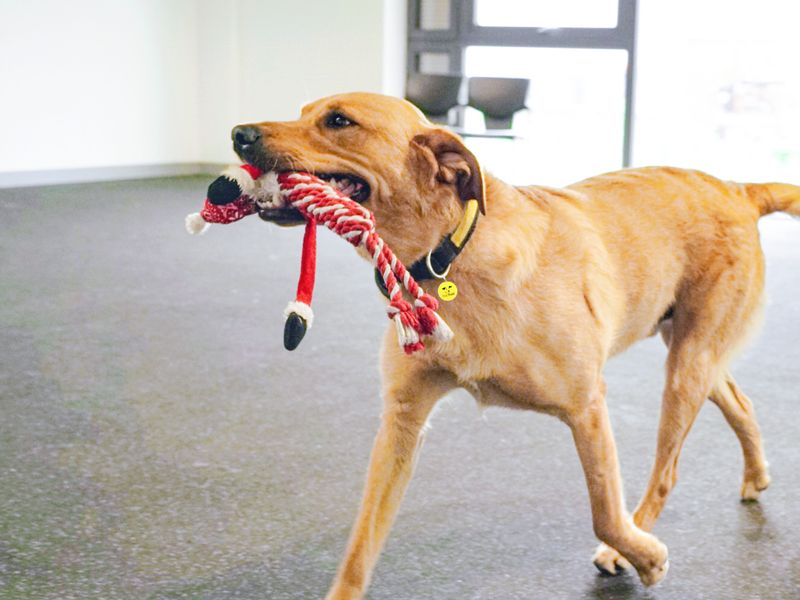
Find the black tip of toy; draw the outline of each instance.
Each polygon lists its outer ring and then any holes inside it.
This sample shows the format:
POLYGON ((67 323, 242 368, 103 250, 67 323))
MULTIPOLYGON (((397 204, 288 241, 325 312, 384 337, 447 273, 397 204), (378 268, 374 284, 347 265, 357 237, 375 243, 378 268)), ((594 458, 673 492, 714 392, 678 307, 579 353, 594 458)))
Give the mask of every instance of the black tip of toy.
POLYGON ((284 346, 287 350, 291 351, 297 348, 304 337, 308 328, 306 322, 301 316, 296 313, 290 313, 285 323, 284 332, 284 346))
POLYGON ((224 176, 220 176, 216 180, 212 182, 208 189, 207 194, 210 203, 216 205, 223 205, 235 201, 241 194, 241 190, 236 182, 224 176))

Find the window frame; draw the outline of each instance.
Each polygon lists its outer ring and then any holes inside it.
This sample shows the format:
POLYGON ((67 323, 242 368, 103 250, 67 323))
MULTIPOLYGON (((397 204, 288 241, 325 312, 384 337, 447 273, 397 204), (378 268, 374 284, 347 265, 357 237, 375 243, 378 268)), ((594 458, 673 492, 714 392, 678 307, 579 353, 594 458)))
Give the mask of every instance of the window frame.
POLYGON ((408 0, 408 37, 407 70, 408 75, 419 73, 420 54, 425 53, 437 53, 449 55, 449 74, 462 75, 465 51, 468 46, 503 46, 537 48, 615 49, 626 51, 627 59, 626 75, 622 165, 627 168, 632 164, 633 121, 635 101, 634 91, 635 81, 637 20, 638 0, 618 0, 616 28, 557 28, 519 27, 494 27, 480 26, 475 23, 475 0, 449 0, 450 20, 449 29, 425 30, 420 28, 421 3, 426 0, 408 0))

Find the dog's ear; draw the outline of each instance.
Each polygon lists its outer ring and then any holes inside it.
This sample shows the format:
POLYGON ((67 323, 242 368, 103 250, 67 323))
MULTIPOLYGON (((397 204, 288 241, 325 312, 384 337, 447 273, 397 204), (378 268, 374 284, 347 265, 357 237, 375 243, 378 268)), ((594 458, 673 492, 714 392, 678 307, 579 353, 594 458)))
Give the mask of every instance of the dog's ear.
POLYGON ((455 185, 457 191, 462 201, 466 202, 472 199, 477 200, 481 213, 485 214, 485 189, 482 171, 477 159, 458 136, 444 129, 433 129, 427 133, 416 135, 411 142, 411 147, 422 160, 424 168, 429 169, 432 186, 438 182, 455 185))

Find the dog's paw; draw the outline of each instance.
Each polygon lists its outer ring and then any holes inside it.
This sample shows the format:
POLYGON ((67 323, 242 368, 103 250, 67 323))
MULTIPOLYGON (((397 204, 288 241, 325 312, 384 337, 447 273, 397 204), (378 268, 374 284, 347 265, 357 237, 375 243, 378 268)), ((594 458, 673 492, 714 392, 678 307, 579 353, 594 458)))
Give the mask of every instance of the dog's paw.
POLYGON ((594 564, 601 574, 609 576, 615 576, 621 574, 622 572, 631 568, 630 562, 621 555, 618 551, 602 542, 597 548, 592 558, 594 564))
POLYGON ((766 469, 756 474, 745 474, 741 489, 741 499, 746 502, 750 502, 758 500, 761 492, 767 488, 772 481, 766 469))
POLYGON ((649 587, 655 585, 661 581, 666 575, 669 569, 669 561, 667 560, 661 565, 645 571, 638 571, 640 578, 644 586, 649 587))
POLYGON ((645 586, 650 587, 660 582, 666 575, 669 569, 668 552, 666 545, 655 539, 657 546, 657 554, 654 560, 643 566, 636 566, 640 579, 645 586))

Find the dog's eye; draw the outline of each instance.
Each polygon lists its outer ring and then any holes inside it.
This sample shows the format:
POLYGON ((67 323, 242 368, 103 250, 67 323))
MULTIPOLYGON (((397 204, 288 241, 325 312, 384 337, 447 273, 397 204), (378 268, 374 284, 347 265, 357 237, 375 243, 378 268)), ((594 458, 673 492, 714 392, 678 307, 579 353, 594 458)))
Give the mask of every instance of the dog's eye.
POLYGON ((332 129, 341 129, 355 125, 354 122, 344 115, 338 112, 332 112, 326 117, 325 122, 325 126, 332 129))

